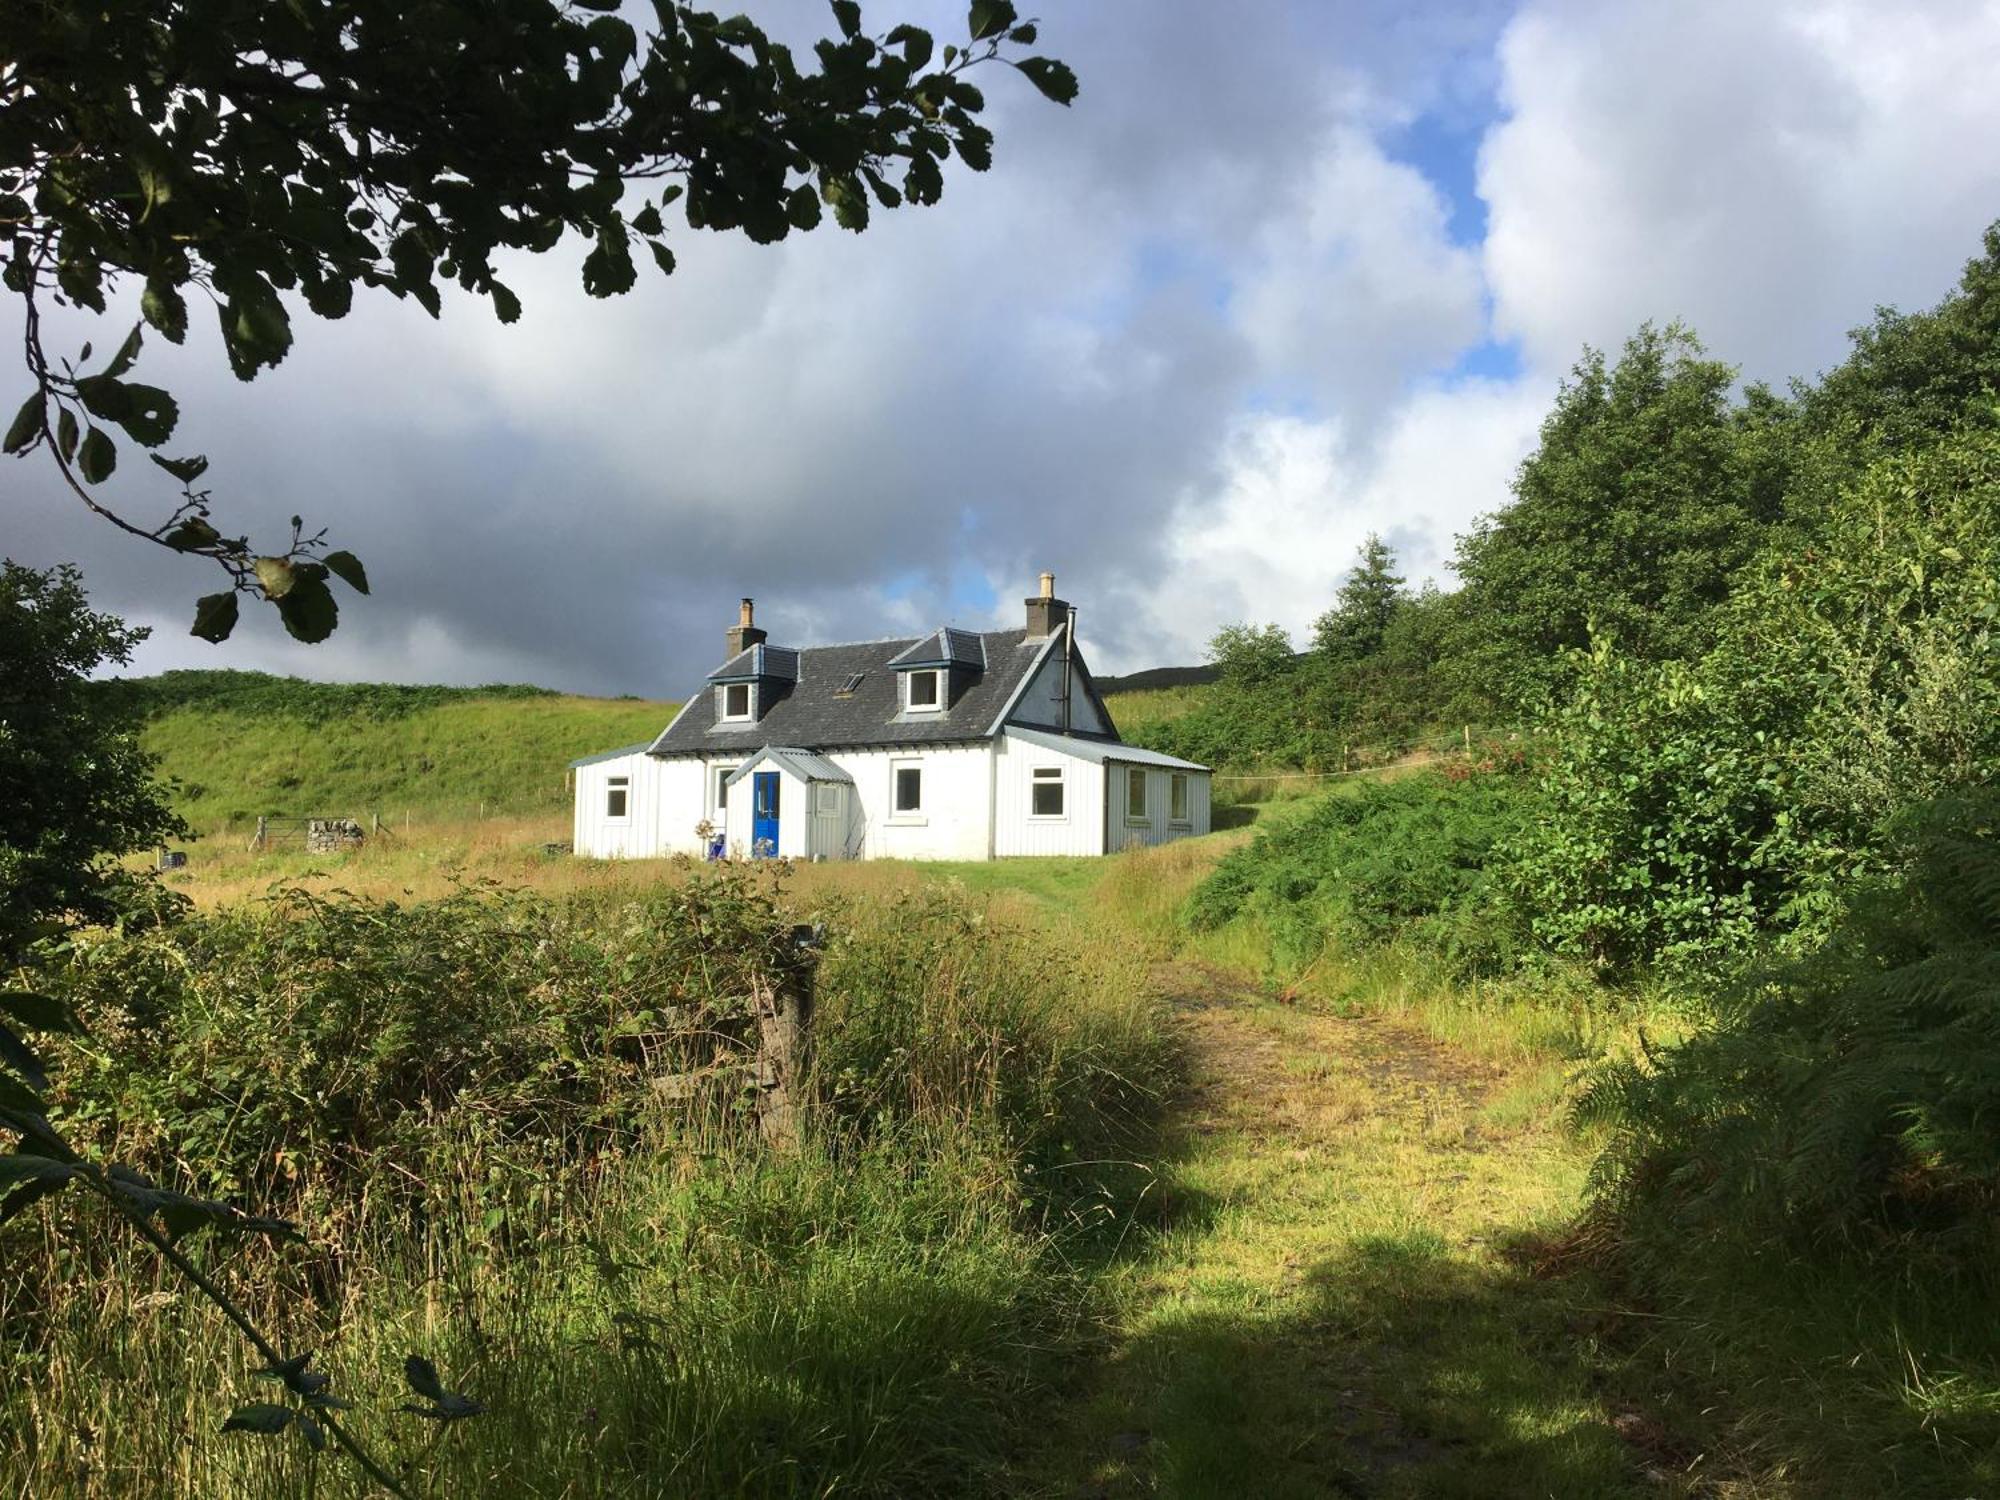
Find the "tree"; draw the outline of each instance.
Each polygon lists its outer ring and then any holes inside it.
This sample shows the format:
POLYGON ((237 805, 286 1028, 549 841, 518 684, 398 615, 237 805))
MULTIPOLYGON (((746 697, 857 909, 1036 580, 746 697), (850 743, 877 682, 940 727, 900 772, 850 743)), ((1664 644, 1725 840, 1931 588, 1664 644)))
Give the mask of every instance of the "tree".
POLYGON ((188 333, 190 296, 213 305, 231 369, 246 381, 287 355, 299 302, 326 319, 346 315, 358 287, 413 299, 438 317, 443 280, 488 299, 503 323, 520 316, 520 300, 499 278, 506 254, 547 252, 572 233, 594 243, 581 268, 585 293, 603 298, 633 288, 639 244, 665 274, 674 268, 667 218, 769 244, 823 220, 860 232, 872 209, 937 202, 951 154, 978 171, 991 164, 992 140, 969 69, 1000 60, 1060 104, 1076 96, 1075 75, 1056 60, 1015 54, 1037 37, 1008 0, 971 0, 967 42, 936 49, 931 34, 908 24, 866 35, 857 0, 830 0, 838 35, 816 42, 810 68, 743 16, 722 19, 677 0, 653 0, 653 26, 641 33, 610 0, 321 0, 308 4, 217 3, 213 0, 32 0, 0 7, 0 283, 22 301, 31 392, 0 443, 9 454, 46 448, 77 499, 126 533, 219 564, 231 588, 200 601, 193 633, 217 641, 231 633, 242 593, 271 600, 294 637, 323 640, 338 621, 330 577, 367 592, 362 565, 295 520, 286 549, 265 554, 212 524, 204 458, 166 455, 180 412, 169 391, 130 379, 146 328, 177 344, 188 333), (95 365, 90 343, 73 359, 50 355, 42 333, 45 302, 106 315, 126 282, 140 283, 139 322, 95 365), (111 509, 96 489, 116 470, 122 441, 138 446, 182 487, 169 518, 151 527, 111 509))
POLYGON ((90 610, 74 568, 39 571, 0 561, 0 964, 14 965, 34 942, 73 922, 106 921, 118 912, 134 881, 113 860, 186 832, 153 779, 153 762, 87 678, 104 664, 124 664, 146 632, 90 610))
POLYGON ((1516 474, 1513 502, 1460 538, 1455 568, 1464 582, 1458 668, 1467 679, 1483 682, 1501 705, 1520 706, 1548 695, 1562 680, 1564 654, 1588 649, 1594 631, 1647 661, 1698 655, 1712 637, 1714 609, 1782 513, 1784 485, 1769 463, 1769 446, 1747 444, 1746 433, 1780 419, 1776 399, 1761 391, 1740 411, 1729 401, 1735 370, 1706 356, 1694 334, 1677 324, 1661 329, 1648 324, 1628 341, 1615 368, 1598 351, 1585 351, 1542 428, 1540 445, 1516 474))
POLYGON ((1391 624, 1401 607, 1410 600, 1403 576, 1394 572, 1396 561, 1393 551, 1375 532, 1370 532, 1358 552, 1355 565, 1347 574, 1336 595, 1335 605, 1315 621, 1315 648, 1333 660, 1352 663, 1381 653, 1391 624))
POLYGON ((1289 637, 1282 627, 1274 623, 1261 626, 1240 623, 1223 627, 1211 640, 1208 649, 1208 660, 1218 667, 1221 682, 1235 687, 1259 688, 1286 677, 1293 672, 1297 660, 1289 637))

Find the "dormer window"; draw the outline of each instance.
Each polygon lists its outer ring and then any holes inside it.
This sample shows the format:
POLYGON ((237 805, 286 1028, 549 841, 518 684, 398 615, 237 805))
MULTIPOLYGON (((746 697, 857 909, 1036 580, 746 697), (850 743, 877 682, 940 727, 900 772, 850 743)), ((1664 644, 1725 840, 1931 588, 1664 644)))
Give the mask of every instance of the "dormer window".
POLYGON ((747 682, 733 682, 720 685, 718 692, 718 719, 723 722, 739 722, 753 720, 755 713, 755 684, 747 682))
POLYGON ((905 682, 905 708, 912 713, 932 713, 942 711, 944 695, 943 671, 938 669, 907 670, 903 675, 905 682))

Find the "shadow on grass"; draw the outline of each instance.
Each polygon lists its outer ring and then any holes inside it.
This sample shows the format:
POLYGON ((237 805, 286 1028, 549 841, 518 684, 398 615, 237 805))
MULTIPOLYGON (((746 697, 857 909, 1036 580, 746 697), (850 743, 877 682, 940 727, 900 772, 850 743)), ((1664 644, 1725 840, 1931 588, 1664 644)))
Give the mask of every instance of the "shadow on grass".
POLYGON ((1302 1272, 1306 1295, 1275 1314, 1246 1286, 1239 1305, 1167 1309, 1121 1351, 1115 1384, 1122 1401, 1100 1403, 1091 1474, 1074 1493, 1088 1495, 1155 1493, 1183 1497, 1566 1497, 1660 1494, 1592 1398, 1589 1373, 1568 1329, 1568 1299, 1521 1273, 1469 1264, 1426 1230, 1366 1240, 1302 1272))

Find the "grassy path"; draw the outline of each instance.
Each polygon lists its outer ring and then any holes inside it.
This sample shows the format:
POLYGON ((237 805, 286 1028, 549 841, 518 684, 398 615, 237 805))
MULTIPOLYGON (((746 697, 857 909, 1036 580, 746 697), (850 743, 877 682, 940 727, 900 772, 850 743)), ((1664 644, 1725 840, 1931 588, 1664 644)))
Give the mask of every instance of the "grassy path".
POLYGON ((1387 1020, 1306 1014, 1265 997, 1226 972, 1181 963, 1161 975, 1190 1025, 1199 1077, 1160 1181, 1149 1242, 1110 1271, 1118 1314, 1107 1356, 1078 1389, 1037 1475, 1036 1491, 1053 1496, 1286 1496, 1563 1497, 1683 1494, 1680 1460, 1653 1421, 1601 1392, 1595 1342, 1615 1317, 1585 1280, 1535 1276, 1536 1238, 1575 1210, 1584 1159, 1525 1081, 1387 1020))

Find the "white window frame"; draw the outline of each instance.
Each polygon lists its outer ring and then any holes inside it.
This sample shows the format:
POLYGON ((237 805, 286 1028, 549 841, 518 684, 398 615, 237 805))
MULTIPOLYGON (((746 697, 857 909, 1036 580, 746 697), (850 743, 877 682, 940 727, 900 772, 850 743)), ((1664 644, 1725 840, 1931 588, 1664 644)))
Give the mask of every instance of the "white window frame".
POLYGON ((1187 827, 1192 825, 1191 806, 1191 787, 1188 772, 1172 772, 1169 776, 1169 821, 1172 826, 1187 827))
POLYGON ((716 764, 712 769, 710 793, 710 811, 719 816, 726 815, 727 799, 726 780, 740 767, 740 763, 716 764))
POLYGON ((906 713, 917 714, 941 713, 944 709, 947 686, 944 669, 938 668, 926 668, 906 671, 902 674, 904 679, 904 708, 906 713), (927 705, 915 702, 913 692, 915 681, 920 676, 929 676, 935 685, 935 700, 927 705))
POLYGON ((904 758, 890 760, 890 821, 900 823, 922 823, 926 821, 923 802, 924 792, 924 765, 921 759, 904 758), (907 808, 898 806, 901 775, 905 771, 915 771, 918 777, 916 806, 907 808))
POLYGON ((821 817, 837 817, 840 811, 840 786, 833 782, 815 782, 814 787, 814 814, 821 817))
POLYGON ((1147 826, 1151 821, 1149 807, 1149 772, 1142 766, 1127 766, 1126 771, 1126 783, 1124 799, 1126 825, 1147 826), (1136 783, 1140 793, 1141 810, 1137 813, 1132 812, 1132 791, 1136 783))
POLYGON ((606 775, 604 817, 607 822, 626 823, 630 821, 632 793, 630 774, 622 775, 606 775), (611 809, 614 794, 621 794, 622 810, 614 813, 611 809))
POLYGON ((1063 766, 1034 766, 1029 771, 1029 792, 1027 817, 1030 821, 1045 822, 1068 821, 1067 776, 1063 766), (1041 787, 1050 785, 1056 788, 1060 807, 1054 814, 1036 811, 1036 793, 1041 787))
POLYGON ((719 684, 717 688, 717 722, 732 723, 753 721, 757 714, 757 684, 749 682, 719 684), (746 708, 743 713, 730 713, 729 708, 729 694, 735 688, 744 689, 746 708))

